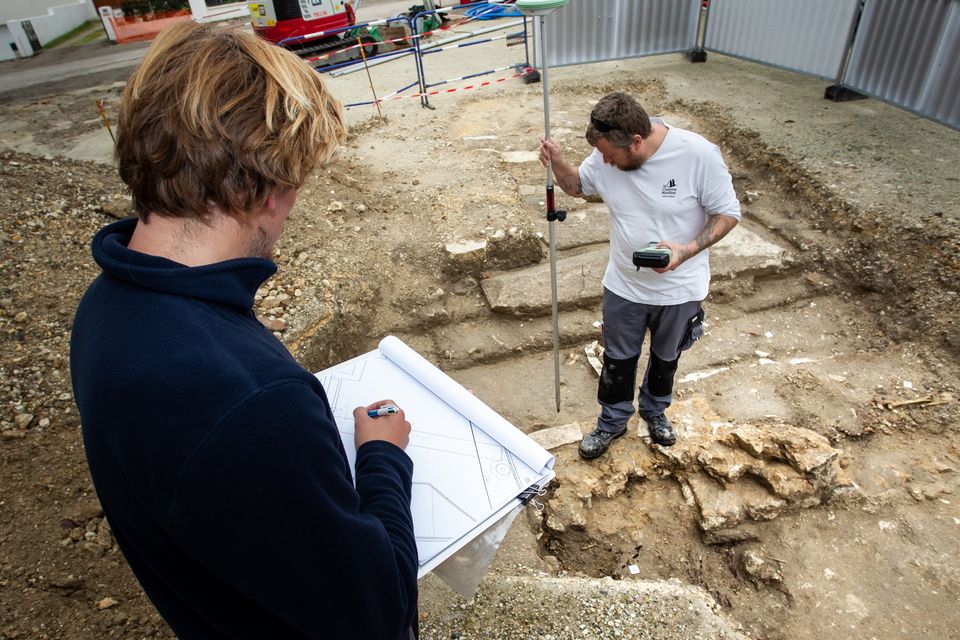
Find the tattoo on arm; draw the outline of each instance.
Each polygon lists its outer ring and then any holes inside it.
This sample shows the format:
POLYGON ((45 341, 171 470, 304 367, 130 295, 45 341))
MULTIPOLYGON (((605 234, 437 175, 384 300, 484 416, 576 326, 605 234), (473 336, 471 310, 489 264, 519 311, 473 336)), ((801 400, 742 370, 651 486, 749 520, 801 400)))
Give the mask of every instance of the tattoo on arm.
POLYGON ((691 244, 693 248, 690 253, 686 258, 692 257, 700 252, 716 243, 738 224, 738 220, 733 217, 720 214, 707 215, 707 220, 702 229, 694 239, 691 244))
POLYGON ((576 197, 584 197, 582 190, 582 182, 578 180, 579 176, 578 175, 571 175, 563 176, 559 181, 561 187, 568 195, 576 197))

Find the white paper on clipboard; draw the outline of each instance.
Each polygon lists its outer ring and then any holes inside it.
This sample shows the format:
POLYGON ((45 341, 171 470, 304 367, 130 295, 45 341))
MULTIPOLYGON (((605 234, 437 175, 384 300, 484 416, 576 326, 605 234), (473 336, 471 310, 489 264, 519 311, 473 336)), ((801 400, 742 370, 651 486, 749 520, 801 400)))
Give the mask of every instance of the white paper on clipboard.
POLYGON ((412 429, 406 452, 414 462, 411 508, 420 564, 417 577, 422 577, 509 513, 530 490, 545 486, 553 476, 554 457, 475 396, 396 337, 388 336, 381 341, 378 349, 315 374, 325 388, 351 465, 355 464, 352 409, 386 398, 394 399, 403 409, 412 429))

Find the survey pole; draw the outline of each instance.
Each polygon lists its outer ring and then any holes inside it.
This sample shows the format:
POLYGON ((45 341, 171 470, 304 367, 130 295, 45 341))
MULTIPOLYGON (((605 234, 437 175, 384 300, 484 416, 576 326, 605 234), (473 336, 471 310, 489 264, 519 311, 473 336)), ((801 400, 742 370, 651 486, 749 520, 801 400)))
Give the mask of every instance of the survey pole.
MULTIPOLYGON (((560 381, 560 352, 556 244, 555 222, 564 220, 567 212, 555 210, 554 183, 551 163, 548 157, 546 172, 546 216, 548 223, 548 231, 551 274, 551 288, 555 400, 557 413, 561 408, 560 381)), ((544 17, 567 4, 567 0, 517 0, 516 7, 526 16, 536 17, 539 21, 539 31, 538 38, 540 50, 541 74, 543 90, 545 140, 550 138, 549 80, 544 17)))

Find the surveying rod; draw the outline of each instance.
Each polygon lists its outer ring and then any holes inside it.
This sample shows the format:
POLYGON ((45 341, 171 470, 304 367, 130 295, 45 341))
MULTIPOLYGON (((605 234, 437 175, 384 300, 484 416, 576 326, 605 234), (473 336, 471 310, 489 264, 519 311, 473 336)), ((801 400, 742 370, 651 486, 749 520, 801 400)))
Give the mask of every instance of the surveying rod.
MULTIPOLYGON (((554 187, 552 165, 548 156, 546 171, 547 182, 546 187, 546 214, 549 230, 549 248, 551 272, 551 288, 555 390, 556 409, 559 414, 561 408, 560 389, 560 356, 556 245, 555 221, 564 221, 567 212, 555 210, 554 187)), ((539 39, 543 89, 545 138, 550 139, 550 120, 548 66, 546 51, 544 16, 567 4, 567 0, 517 0, 516 6, 524 15, 539 17, 539 39)))

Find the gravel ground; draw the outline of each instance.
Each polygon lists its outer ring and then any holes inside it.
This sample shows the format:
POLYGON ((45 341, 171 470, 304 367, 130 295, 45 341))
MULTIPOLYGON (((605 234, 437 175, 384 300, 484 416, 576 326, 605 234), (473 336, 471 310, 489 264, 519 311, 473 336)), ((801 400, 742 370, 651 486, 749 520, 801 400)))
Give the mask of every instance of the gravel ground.
MULTIPOLYGON (((78 299, 97 272, 88 252, 92 233, 124 211, 121 185, 109 164, 64 159, 61 152, 109 160, 109 138, 99 127, 93 100, 98 95, 116 96, 116 84, 90 88, 3 104, 5 145, 31 150, 0 152, 0 405, 0 547, 0 639, 169 638, 170 633, 141 592, 112 540, 87 475, 67 367, 70 322, 78 299)), ((822 82, 717 56, 705 65, 690 65, 673 56, 557 70, 553 77, 557 123, 563 102, 579 108, 607 90, 624 87, 645 92, 668 112, 696 113, 706 135, 808 205, 805 210, 784 212, 777 231, 849 290, 864 313, 875 317, 884 342, 894 354, 902 341, 935 359, 954 360, 960 351, 955 317, 960 278, 960 187, 955 169, 960 163, 959 133, 876 102, 835 104, 822 101, 822 82)), ((461 103, 458 95, 435 99, 436 112, 420 108, 411 100, 391 103, 386 120, 371 119, 369 110, 350 111, 353 136, 336 161, 308 184, 279 248, 279 271, 258 296, 258 312, 312 370, 370 348, 382 331, 397 327, 411 331, 473 312, 475 280, 449 278, 442 272, 441 249, 445 240, 524 221, 515 179, 498 160, 485 161, 479 179, 474 172, 486 150, 464 154, 452 143, 506 119, 507 111, 483 110, 500 98, 538 89, 503 85, 461 103), (476 132, 458 118, 465 104, 484 117, 476 132)), ((561 571, 538 558, 533 533, 520 522, 473 603, 462 602, 434 577, 424 580, 424 638, 735 638, 736 628, 700 590, 678 584, 541 575, 561 571)), ((508 151, 531 150, 539 127, 500 130, 508 151)), ((366 79, 359 74, 331 83, 345 101, 366 95, 366 79)), ((953 422, 936 431, 904 433, 902 447, 920 436, 951 448, 953 422)), ((463 68, 430 62, 432 78, 451 77, 463 68)), ((929 543, 931 547, 956 550, 956 538, 947 536, 929 543)), ((941 516, 934 506, 917 505, 921 517, 941 516)), ((580 134, 556 130, 575 149, 580 134)), ((495 54, 515 62, 516 49, 495 54)), ((892 625, 885 637, 907 637, 892 625)), ((380 66, 375 82, 391 74, 380 66)), ((822 522, 807 529, 816 537, 822 522)), ((393 88, 400 78, 377 85, 393 88)))

